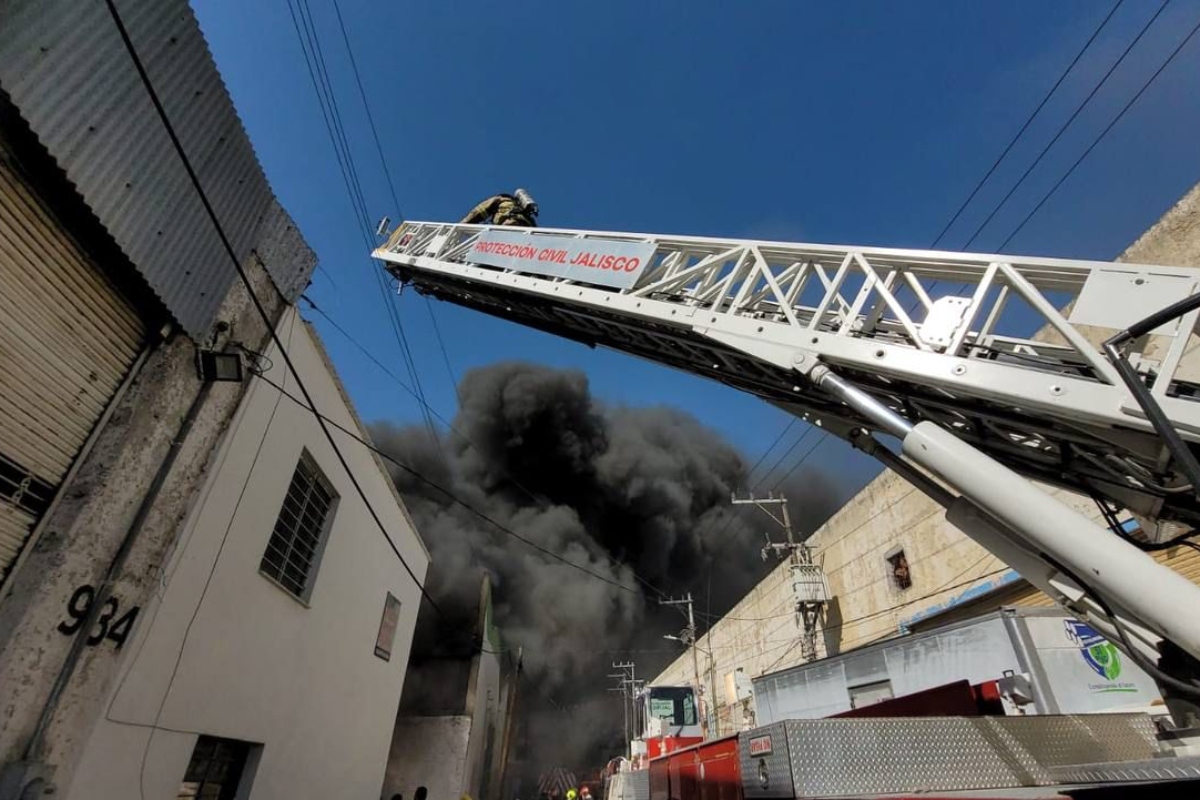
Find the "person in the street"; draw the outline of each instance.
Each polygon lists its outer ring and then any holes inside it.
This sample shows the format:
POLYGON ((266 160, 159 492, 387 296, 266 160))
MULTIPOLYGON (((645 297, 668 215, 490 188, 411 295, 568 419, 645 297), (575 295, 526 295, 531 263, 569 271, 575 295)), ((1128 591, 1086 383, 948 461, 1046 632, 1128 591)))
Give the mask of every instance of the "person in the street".
POLYGON ((525 189, 519 188, 512 194, 498 194, 488 198, 477 205, 461 220, 461 224, 491 224, 501 226, 536 227, 536 221, 539 211, 538 205, 525 189))

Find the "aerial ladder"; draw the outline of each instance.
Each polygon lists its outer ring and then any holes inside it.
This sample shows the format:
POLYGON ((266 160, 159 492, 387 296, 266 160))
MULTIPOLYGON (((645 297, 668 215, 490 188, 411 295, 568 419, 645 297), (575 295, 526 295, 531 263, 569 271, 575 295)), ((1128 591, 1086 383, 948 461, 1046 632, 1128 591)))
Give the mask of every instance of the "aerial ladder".
POLYGON ((1200 469, 1194 451, 1200 439, 1200 371, 1185 360, 1200 313, 1200 269, 1015 256, 558 229, 521 229, 406 221, 373 254, 397 280, 421 293, 580 342, 623 351, 747 391, 873 455, 944 507, 947 519, 1076 616, 1088 622, 1158 680, 1179 728, 1200 728, 1200 587, 1154 559, 1147 550, 1190 532, 1200 521, 1200 469), (1054 486, 1098 502, 1108 526, 1095 522, 1071 496, 1050 493, 1054 486), (1142 542, 1115 525, 1119 509, 1140 521, 1142 542))

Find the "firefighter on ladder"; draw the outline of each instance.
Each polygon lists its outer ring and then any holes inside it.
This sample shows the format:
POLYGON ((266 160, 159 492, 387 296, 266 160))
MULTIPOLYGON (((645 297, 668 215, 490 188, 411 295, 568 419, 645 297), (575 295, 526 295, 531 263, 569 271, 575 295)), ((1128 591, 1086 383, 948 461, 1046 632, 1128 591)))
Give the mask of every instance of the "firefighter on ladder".
POLYGON ((525 189, 519 188, 512 194, 499 194, 488 198, 477 205, 461 220, 461 224, 487 224, 490 219, 490 224, 501 226, 536 227, 536 218, 539 212, 538 206, 530 194, 525 189))

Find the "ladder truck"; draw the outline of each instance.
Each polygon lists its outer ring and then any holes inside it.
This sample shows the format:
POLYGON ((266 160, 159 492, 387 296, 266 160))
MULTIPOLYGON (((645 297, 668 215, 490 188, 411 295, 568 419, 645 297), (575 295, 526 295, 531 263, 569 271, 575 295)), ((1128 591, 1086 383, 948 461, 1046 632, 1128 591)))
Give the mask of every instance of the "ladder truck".
POLYGON ((430 222, 404 222, 373 253, 402 287, 573 340, 623 351, 749 392, 872 455, 942 506, 949 521, 1110 641, 1160 683, 1175 729, 1160 733, 1181 769, 1200 769, 1186 744, 1200 723, 1200 587, 1154 559, 1147 550, 1190 532, 1200 521, 1200 376, 1185 359, 1200 313, 1200 269, 1016 256, 558 229, 522 229, 430 222), (1109 526, 1104 526, 1042 487, 1062 488, 1097 501, 1109 526), (1118 509, 1136 516, 1147 540, 1132 539, 1115 523, 1118 509))

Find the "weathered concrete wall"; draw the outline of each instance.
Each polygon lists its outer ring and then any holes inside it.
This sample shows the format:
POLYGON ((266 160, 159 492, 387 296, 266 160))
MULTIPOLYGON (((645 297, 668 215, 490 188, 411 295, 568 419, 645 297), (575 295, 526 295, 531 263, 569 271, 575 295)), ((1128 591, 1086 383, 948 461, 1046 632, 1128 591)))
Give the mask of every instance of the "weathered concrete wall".
MULTIPOLYGON (((66 798, 135 798, 142 786, 147 797, 174 796, 199 733, 262 744, 249 798, 374 796, 380 791, 421 593, 394 555, 310 412, 262 381, 255 381, 218 451, 197 503, 180 527, 178 544, 167 562, 160 589, 146 604, 137 634, 123 649, 127 661, 88 738, 66 798), (301 451, 309 452, 338 495, 310 597, 303 603, 260 574, 259 566, 301 451), (374 655, 374 646, 387 593, 401 600, 400 617, 390 661, 374 655)), ((419 580, 424 578, 429 559, 374 454, 345 434, 337 434, 338 445, 380 519, 419 580)), ((322 413, 350 431, 358 423, 310 330, 292 307, 280 322, 281 337, 322 413)), ((277 350, 269 348, 270 378, 300 396, 277 350)))
POLYGON ((457 800, 462 794, 467 772, 467 755, 473 720, 468 716, 440 716, 436 717, 407 717, 397 720, 382 797, 388 800, 396 793, 401 793, 406 800, 412 800, 418 787, 426 786, 430 800, 457 800))
MULTIPOLYGON (((818 654, 831 655, 900 633, 902 622, 1011 577, 1004 565, 946 521, 939 507, 892 472, 885 471, 828 521, 810 540, 827 574, 834 599, 819 627, 818 654), (911 570, 913 586, 903 592, 892 587, 885 558, 896 547, 904 548, 911 570)), ((713 672, 723 733, 741 723, 741 709, 729 705, 725 690, 725 675, 741 668, 752 677, 802 663, 798 645, 800 628, 793 613, 787 565, 782 563, 699 641, 701 669, 713 672)), ((1119 260, 1173 266, 1200 266, 1200 185, 1196 186, 1123 254, 1119 260)), ((654 684, 693 683, 691 654, 684 653, 654 680, 654 684)), ((1091 500, 1058 489, 1042 488, 1095 520, 1099 516, 1091 500)), ((1194 335, 1181 370, 1200 375, 1200 355, 1194 335)), ((1094 341, 1102 337, 1103 330, 1088 331, 1094 341)), ((1174 556, 1166 550, 1159 557, 1167 561, 1174 556)))
POLYGON ((389 798, 398 791, 408 798, 418 785, 427 785, 433 798, 433 783, 447 784, 442 774, 446 764, 453 763, 459 782, 450 786, 445 797, 457 798, 465 793, 476 800, 483 800, 495 792, 499 778, 501 751, 506 720, 506 684, 499 652, 492 652, 492 644, 473 658, 466 690, 461 703, 462 713, 427 716, 403 714, 396 721, 383 796, 389 798), (433 748, 422 739, 423 732, 439 730, 438 736, 449 736, 448 731, 459 731, 460 721, 465 721, 466 729, 462 736, 447 743, 460 749, 433 748), (429 720, 447 720, 443 727, 431 726, 429 720))
MULTIPOLYGON (((58 630, 59 622, 68 621, 68 601, 79 586, 97 586, 105 573, 202 385, 196 377, 194 347, 186 337, 177 334, 153 350, 121 399, 51 516, 42 522, 42 532, 19 571, 11 577, 9 594, 0 602, 0 762, 21 756, 73 640, 58 630)), ((113 589, 120 610, 144 605, 158 580, 164 557, 212 464, 211 456, 239 404, 246 386, 226 383, 213 386, 113 589)), ((43 756, 56 767, 61 781, 68 781, 81 747, 114 680, 122 655, 109 640, 86 649, 53 717, 43 756)), ((263 350, 267 331, 251 304, 245 287, 238 283, 223 303, 219 318, 231 324, 231 337, 263 350)), ((275 319, 285 307, 257 256, 252 254, 245 265, 257 294, 275 319)))
POLYGON ((474 684, 468 706, 472 719, 470 743, 467 755, 467 774, 463 791, 475 800, 483 800, 483 790, 486 784, 490 787, 494 775, 492 770, 499 755, 496 746, 496 730, 503 725, 501 667, 498 654, 484 651, 478 658, 474 684))

